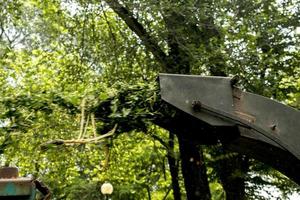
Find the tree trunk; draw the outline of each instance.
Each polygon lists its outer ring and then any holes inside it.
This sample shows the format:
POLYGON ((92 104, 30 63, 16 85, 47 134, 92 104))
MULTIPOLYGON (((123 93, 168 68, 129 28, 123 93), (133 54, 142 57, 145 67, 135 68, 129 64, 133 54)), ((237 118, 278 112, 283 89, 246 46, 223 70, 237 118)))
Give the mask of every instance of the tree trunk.
POLYGON ((206 168, 205 164, 203 160, 203 154, 201 150, 191 141, 186 139, 179 135, 179 143, 182 166, 182 172, 184 177, 184 181, 188 200, 210 200, 211 198, 207 176, 206 172, 206 168))
POLYGON ((181 200, 181 195, 179 183, 178 178, 178 166, 176 163, 175 155, 174 150, 174 134, 170 133, 169 134, 169 146, 168 155, 167 155, 170 171, 172 180, 172 184, 174 200, 181 200))
MULTIPOLYGON (((186 51, 182 46, 185 44, 185 40, 179 39, 177 32, 184 26, 184 20, 179 13, 171 11, 165 11, 167 15, 164 16, 166 27, 168 31, 167 42, 168 42, 169 50, 168 55, 161 49, 157 42, 138 21, 130 11, 116 0, 105 0, 108 5, 121 17, 131 30, 135 32, 149 51, 151 52, 155 58, 162 66, 164 71, 170 73, 179 73, 190 74, 190 58, 186 51)), ((178 138, 179 140, 180 149, 182 164, 182 169, 188 200, 206 200, 211 198, 206 172, 206 168, 204 164, 202 152, 190 141, 186 141, 182 138, 178 138)), ((174 193, 178 192, 176 188, 180 184, 176 185, 176 180, 174 180, 175 188, 173 184, 173 188, 174 193)), ((172 179, 178 174, 175 169, 170 167, 174 176, 172 179)), ((171 157, 170 163, 174 162, 171 157)), ((179 193, 175 195, 181 195, 179 193)))
MULTIPOLYGON (((248 158, 240 154, 233 154, 235 155, 230 155, 229 158, 226 158, 220 161, 217 172, 218 173, 224 190, 226 194, 226 199, 229 200, 245 200, 246 198, 245 187, 245 176, 247 173, 249 167, 248 164, 248 158)), ((229 153, 231 153, 225 150, 223 150, 222 154, 225 155, 229 153)))

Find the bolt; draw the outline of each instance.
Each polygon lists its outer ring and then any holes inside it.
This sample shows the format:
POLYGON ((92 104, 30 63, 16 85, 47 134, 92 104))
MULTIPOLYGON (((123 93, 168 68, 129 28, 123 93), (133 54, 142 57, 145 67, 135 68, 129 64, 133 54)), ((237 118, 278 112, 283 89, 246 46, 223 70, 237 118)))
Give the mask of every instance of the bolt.
POLYGON ((277 126, 278 125, 274 124, 272 125, 271 125, 270 129, 271 127, 271 130, 275 131, 277 126))
POLYGON ((202 107, 202 105, 200 101, 196 100, 195 99, 192 103, 192 107, 194 111, 200 111, 202 107))

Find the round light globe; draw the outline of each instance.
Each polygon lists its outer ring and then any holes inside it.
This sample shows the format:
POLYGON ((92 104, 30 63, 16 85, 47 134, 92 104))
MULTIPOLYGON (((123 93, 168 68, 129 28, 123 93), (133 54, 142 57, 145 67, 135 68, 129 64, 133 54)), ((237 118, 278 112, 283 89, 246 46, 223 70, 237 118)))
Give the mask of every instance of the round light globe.
POLYGON ((296 27, 295 32, 296 35, 300 35, 300 27, 296 27))
POLYGON ((105 195, 108 195, 112 194, 113 190, 113 188, 112 184, 108 183, 110 182, 105 182, 101 187, 101 193, 105 195))

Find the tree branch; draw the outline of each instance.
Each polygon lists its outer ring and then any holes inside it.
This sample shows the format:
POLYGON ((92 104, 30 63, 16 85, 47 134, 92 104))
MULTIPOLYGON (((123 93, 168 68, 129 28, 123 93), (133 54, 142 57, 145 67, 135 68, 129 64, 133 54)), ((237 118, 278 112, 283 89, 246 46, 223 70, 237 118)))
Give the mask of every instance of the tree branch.
POLYGON ((154 56, 159 63, 166 69, 168 65, 168 57, 159 46, 157 42, 155 40, 138 21, 133 15, 133 13, 119 3, 118 0, 105 0, 105 1, 111 8, 114 12, 118 14, 118 16, 124 20, 124 21, 128 26, 142 41, 146 47, 154 56))
POLYGON ((65 145, 82 144, 93 143, 97 143, 103 139, 104 139, 111 136, 115 133, 117 126, 116 124, 114 127, 114 128, 107 133, 103 135, 96 137, 84 139, 71 139, 69 140, 57 139, 50 141, 47 142, 43 144, 41 144, 41 148, 46 149, 50 145, 57 145, 57 146, 61 145, 65 145))
POLYGON ((86 101, 84 97, 81 104, 81 118, 80 127, 80 131, 78 137, 79 140, 82 136, 84 131, 85 115, 85 105, 86 101))
POLYGON ((156 140, 160 142, 160 144, 162 144, 167 150, 168 152, 169 150, 169 145, 164 141, 163 140, 163 139, 156 135, 152 134, 151 137, 156 140))

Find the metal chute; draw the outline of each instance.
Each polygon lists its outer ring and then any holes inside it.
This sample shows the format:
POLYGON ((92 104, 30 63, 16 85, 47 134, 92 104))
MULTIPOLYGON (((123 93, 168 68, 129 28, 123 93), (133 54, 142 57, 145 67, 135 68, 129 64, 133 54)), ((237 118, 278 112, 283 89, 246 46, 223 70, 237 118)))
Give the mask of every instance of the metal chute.
POLYGON ((216 138, 226 138, 226 131, 229 137, 231 131, 237 132, 236 137, 231 136, 227 141, 232 148, 243 153, 248 154, 274 166, 283 172, 297 182, 300 183, 300 177, 294 169, 300 170, 300 112, 297 110, 265 97, 258 95, 246 92, 234 86, 231 78, 225 77, 208 77, 189 75, 161 74, 160 78, 161 96, 163 100, 188 115, 194 120, 199 120, 199 131, 203 123, 212 128, 205 131, 214 130, 214 134, 199 132, 194 128, 191 138, 201 138, 206 141, 210 135, 216 138), (293 170, 289 164, 293 164, 293 170))

